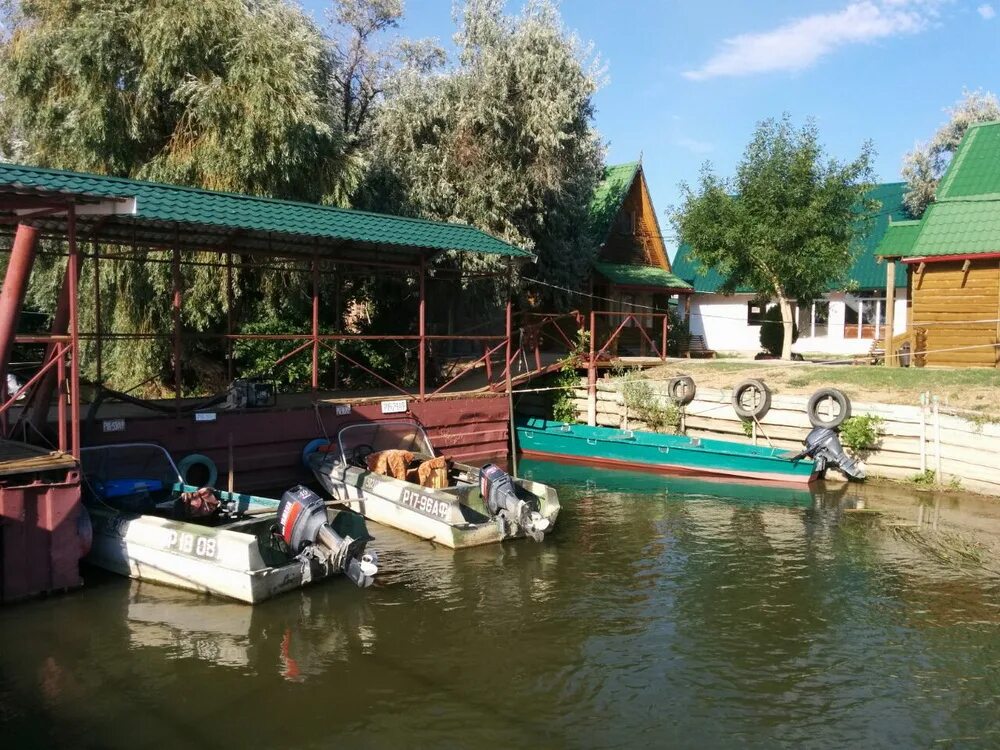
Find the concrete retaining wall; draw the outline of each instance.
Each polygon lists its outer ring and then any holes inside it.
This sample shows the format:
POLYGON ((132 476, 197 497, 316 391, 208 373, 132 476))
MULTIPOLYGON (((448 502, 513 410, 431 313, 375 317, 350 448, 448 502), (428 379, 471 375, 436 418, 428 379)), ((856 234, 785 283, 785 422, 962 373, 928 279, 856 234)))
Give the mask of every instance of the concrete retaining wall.
MULTIPOLYGON (((1000 496, 1000 424, 990 423, 979 424, 941 409, 936 423, 932 406, 907 406, 853 401, 852 415, 874 415, 883 418, 882 435, 876 450, 862 454, 870 476, 897 479, 912 478, 924 469, 934 470, 940 484, 959 483, 963 489, 1000 496)), ((716 438, 749 443, 742 423, 731 406, 732 389, 699 388, 696 399, 684 409, 685 434, 695 437, 716 438)), ((811 427, 806 412, 808 396, 774 394, 770 411, 761 421, 757 437, 759 443, 797 450, 811 427)), ((646 426, 627 412, 619 382, 602 379, 597 388, 597 425, 619 428, 642 429, 646 426)), ((587 422, 586 382, 581 379, 580 388, 573 393, 579 422, 587 422)), ((666 381, 649 381, 654 391, 666 404, 666 381)), ((539 402, 529 400, 523 410, 538 414, 539 402)))

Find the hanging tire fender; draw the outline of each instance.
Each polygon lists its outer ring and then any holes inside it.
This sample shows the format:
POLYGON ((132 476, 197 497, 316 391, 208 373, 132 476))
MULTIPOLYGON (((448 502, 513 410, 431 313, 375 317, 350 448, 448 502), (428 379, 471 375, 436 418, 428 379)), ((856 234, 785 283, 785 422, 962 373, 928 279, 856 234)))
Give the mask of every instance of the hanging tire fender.
POLYGON ((303 449, 302 454, 302 461, 303 465, 307 470, 311 470, 311 466, 309 460, 309 456, 323 448, 330 445, 330 441, 324 438, 316 438, 307 443, 303 449))
POLYGON ((695 399, 696 389, 695 381, 689 376, 672 377, 668 382, 667 389, 667 393, 674 403, 680 406, 685 406, 695 399))
POLYGON ((737 384, 733 390, 732 403, 735 413, 741 418, 747 420, 764 418, 771 406, 771 391, 763 381, 758 379, 747 379, 737 384), (745 402, 748 397, 750 401, 749 405, 745 402))
POLYGON ((845 421, 851 417, 851 402, 848 396, 841 390, 834 388, 823 388, 816 391, 810 398, 807 404, 807 413, 810 423, 813 427, 826 427, 832 429, 836 429, 845 421), (828 400, 834 401, 839 406, 839 413, 828 420, 821 417, 821 405, 828 400))
POLYGON ((178 463, 177 467, 181 477, 185 483, 191 486, 206 487, 215 487, 218 477, 218 470, 214 462, 208 457, 202 454, 194 453, 185 457, 178 463), (196 483, 189 481, 188 475, 191 469, 195 467, 202 467, 208 474, 207 482, 202 483, 196 483))

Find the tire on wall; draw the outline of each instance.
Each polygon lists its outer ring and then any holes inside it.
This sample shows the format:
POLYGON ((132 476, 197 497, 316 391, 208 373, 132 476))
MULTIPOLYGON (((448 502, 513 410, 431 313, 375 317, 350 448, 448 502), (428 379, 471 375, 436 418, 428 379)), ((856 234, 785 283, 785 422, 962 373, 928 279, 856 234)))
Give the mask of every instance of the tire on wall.
POLYGON ((667 393, 674 403, 680 406, 685 406, 695 399, 696 389, 695 381, 689 376, 672 377, 668 382, 667 389, 667 393))
POLYGON ((814 393, 810 398, 807 405, 807 415, 812 426, 817 427, 837 428, 851 416, 851 401, 844 392, 835 388, 822 388, 814 393), (831 401, 837 406, 837 412, 825 419, 823 405, 831 401))
POLYGON ((758 379, 747 379, 737 384, 733 391, 732 402, 734 410, 740 418, 747 420, 764 418, 771 406, 771 392, 765 383, 758 379))
POLYGON ((215 487, 218 477, 218 470, 214 462, 204 454, 193 453, 183 458, 177 465, 179 473, 185 484, 200 487, 215 487), (201 482, 193 481, 204 475, 208 481, 201 482))

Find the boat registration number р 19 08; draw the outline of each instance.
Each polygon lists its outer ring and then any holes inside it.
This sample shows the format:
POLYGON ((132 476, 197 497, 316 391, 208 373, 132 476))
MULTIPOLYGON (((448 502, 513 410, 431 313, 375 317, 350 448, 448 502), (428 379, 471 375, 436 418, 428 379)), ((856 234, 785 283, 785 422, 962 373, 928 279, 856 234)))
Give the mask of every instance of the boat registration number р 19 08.
POLYGON ((446 519, 448 514, 449 502, 439 501, 422 494, 404 488, 401 497, 401 503, 405 506, 409 507, 424 513, 446 519))
POLYGON ((170 530, 167 537, 167 542, 165 546, 169 549, 175 549, 183 554, 212 559, 216 558, 218 550, 217 540, 211 536, 204 536, 186 532, 179 532, 175 530, 170 530))

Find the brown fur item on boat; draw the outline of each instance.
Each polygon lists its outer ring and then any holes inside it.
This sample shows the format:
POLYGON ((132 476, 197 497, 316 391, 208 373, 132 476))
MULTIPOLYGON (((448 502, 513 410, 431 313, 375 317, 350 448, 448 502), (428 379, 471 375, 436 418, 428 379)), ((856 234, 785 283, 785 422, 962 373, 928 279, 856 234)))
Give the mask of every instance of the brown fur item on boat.
POLYGON ((421 486, 434 489, 440 489, 448 486, 448 470, 452 462, 450 458, 444 456, 440 456, 423 462, 418 469, 418 479, 421 486))
POLYGON ((413 459, 413 454, 407 451, 394 449, 371 454, 366 459, 366 465, 370 471, 397 479, 406 481, 407 475, 407 466, 413 459))
POLYGON ((182 493, 175 503, 176 512, 183 518, 193 518, 206 517, 215 513, 219 508, 220 502, 211 488, 204 487, 195 491, 182 493))

